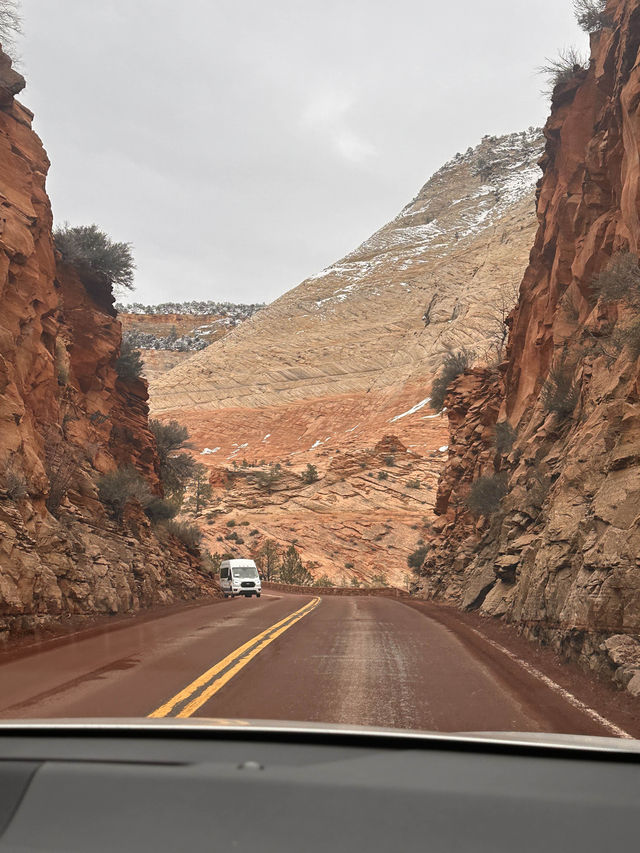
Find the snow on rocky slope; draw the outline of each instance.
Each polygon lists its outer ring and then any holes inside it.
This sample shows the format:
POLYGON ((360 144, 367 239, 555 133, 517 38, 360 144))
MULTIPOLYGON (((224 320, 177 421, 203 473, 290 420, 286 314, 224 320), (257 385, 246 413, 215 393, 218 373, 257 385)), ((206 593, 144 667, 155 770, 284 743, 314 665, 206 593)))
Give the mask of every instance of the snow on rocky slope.
POLYGON ((264 406, 333 394, 379 389, 435 372, 447 347, 466 345, 483 352, 499 334, 504 304, 512 305, 524 269, 535 227, 534 188, 541 173, 537 164, 542 148, 541 132, 532 130, 500 138, 485 137, 479 146, 457 156, 438 171, 404 210, 348 256, 289 292, 224 338, 157 380, 151 389, 153 410, 162 412, 187 406, 206 409, 264 406))

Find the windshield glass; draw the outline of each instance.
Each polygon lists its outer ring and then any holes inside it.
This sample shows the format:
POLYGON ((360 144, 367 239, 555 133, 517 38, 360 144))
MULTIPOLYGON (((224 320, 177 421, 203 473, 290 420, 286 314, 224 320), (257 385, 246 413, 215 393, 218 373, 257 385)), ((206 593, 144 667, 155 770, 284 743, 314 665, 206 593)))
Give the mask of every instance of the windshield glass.
POLYGON ((236 567, 231 570, 234 578, 241 579, 254 579, 258 578, 258 573, 256 569, 251 567, 236 567))
POLYGON ((214 0, 0 1, 0 715, 4 718, 128 717, 269 719, 453 732, 524 732, 635 737, 640 734, 640 294, 638 160, 640 145, 640 0, 558 0, 427 3, 422 0, 214 0))

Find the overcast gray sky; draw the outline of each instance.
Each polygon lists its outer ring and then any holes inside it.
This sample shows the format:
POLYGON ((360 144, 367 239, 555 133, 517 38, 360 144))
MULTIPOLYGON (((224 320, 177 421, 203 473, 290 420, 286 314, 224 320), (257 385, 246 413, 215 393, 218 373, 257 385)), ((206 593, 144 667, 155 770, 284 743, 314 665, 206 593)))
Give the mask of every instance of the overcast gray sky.
POLYGON ((25 35, 19 47, 28 87, 21 99, 36 113, 35 124, 53 163, 48 184, 57 223, 99 224, 115 239, 133 242, 138 267, 135 300, 152 302, 193 298, 268 302, 348 252, 397 213, 444 162, 488 133, 497 135, 544 123, 548 108, 535 68, 564 45, 587 45, 573 18, 568 0, 213 0, 23 0, 25 35))

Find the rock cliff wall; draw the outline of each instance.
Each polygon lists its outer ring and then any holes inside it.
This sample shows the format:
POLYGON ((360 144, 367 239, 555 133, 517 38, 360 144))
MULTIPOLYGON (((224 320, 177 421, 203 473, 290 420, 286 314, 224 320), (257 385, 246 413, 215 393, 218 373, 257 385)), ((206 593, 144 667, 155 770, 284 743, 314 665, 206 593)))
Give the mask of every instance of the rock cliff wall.
POLYGON ((588 70, 575 69, 571 79, 556 87, 545 133, 544 176, 538 190, 539 227, 512 324, 508 356, 499 376, 466 375, 455 384, 449 397, 451 442, 436 504, 439 515, 433 547, 419 584, 424 593, 505 618, 597 670, 611 674, 632 692, 640 695, 640 373, 630 331, 637 320, 629 296, 608 300, 598 293, 596 276, 624 252, 639 253, 640 233, 640 0, 609 0, 606 26, 592 37, 592 55, 588 70), (490 520, 472 517, 466 505, 472 482, 482 476, 506 478, 508 493, 490 520), (509 426, 515 430, 515 443, 510 447, 509 426))
POLYGON ((57 261, 52 238, 52 213, 45 186, 49 163, 44 148, 31 127, 32 116, 14 97, 25 85, 4 54, 0 55, 0 639, 43 625, 59 623, 64 616, 120 612, 211 592, 211 582, 202 576, 199 561, 166 535, 163 542, 139 508, 130 507, 122 526, 109 521, 97 497, 96 477, 126 463, 134 466, 159 491, 156 450, 148 426, 147 386, 143 381, 122 382, 115 368, 122 337, 109 286, 57 261))

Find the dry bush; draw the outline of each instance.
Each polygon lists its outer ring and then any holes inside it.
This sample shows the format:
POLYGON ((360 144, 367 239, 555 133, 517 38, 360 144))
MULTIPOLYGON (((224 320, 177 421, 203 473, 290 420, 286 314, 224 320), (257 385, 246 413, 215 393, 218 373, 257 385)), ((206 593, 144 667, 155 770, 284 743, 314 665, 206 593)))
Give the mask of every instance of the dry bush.
POLYGON ((154 499, 149 486, 136 469, 132 466, 125 466, 99 478, 98 483, 98 492, 100 500, 108 509, 116 520, 122 519, 126 505, 132 500, 136 500, 145 509, 150 506, 154 499))
POLYGON ((46 506, 50 513, 55 516, 75 478, 79 465, 73 449, 66 445, 60 436, 51 429, 45 438, 45 470, 50 484, 48 496, 46 500, 46 506))
POLYGON ((510 453, 517 437, 517 432, 508 421, 504 421, 495 425, 495 437, 494 441, 497 452, 502 455, 510 453))
POLYGON ((163 525, 168 532, 176 538, 192 553, 198 553, 203 536, 199 528, 186 522, 180 522, 173 520, 168 520, 163 525))
POLYGON ((432 385, 430 405, 435 411, 442 411, 446 397, 452 382, 469 368, 474 355, 464 348, 457 352, 449 352, 446 356, 440 374, 432 385))
POLYGON ((506 479, 503 475, 491 475, 481 477, 473 483, 466 502, 468 507, 474 515, 487 517, 492 515, 498 510, 503 499, 508 494, 508 489, 506 479))
POLYGON ((547 59, 547 64, 539 68, 539 72, 547 77, 548 83, 548 87, 545 93, 552 94, 554 89, 559 85, 570 82, 579 71, 585 69, 586 61, 585 57, 574 47, 570 47, 561 51, 556 59, 547 59))
POLYGON ((592 290, 594 294, 606 302, 612 302, 623 301, 632 307, 640 309, 640 268, 637 255, 630 252, 622 252, 613 256, 610 262, 594 279, 592 283, 592 290))
POLYGON ((13 501, 18 501, 28 496, 28 487, 26 479, 23 474, 18 471, 13 460, 8 460, 1 466, 0 477, 0 488, 4 489, 8 497, 13 501))
POLYGON ((580 389, 574 378, 574 369, 563 356, 552 365, 541 391, 541 399, 543 407, 546 412, 555 414, 559 420, 564 420, 573 414, 580 397, 580 389))

